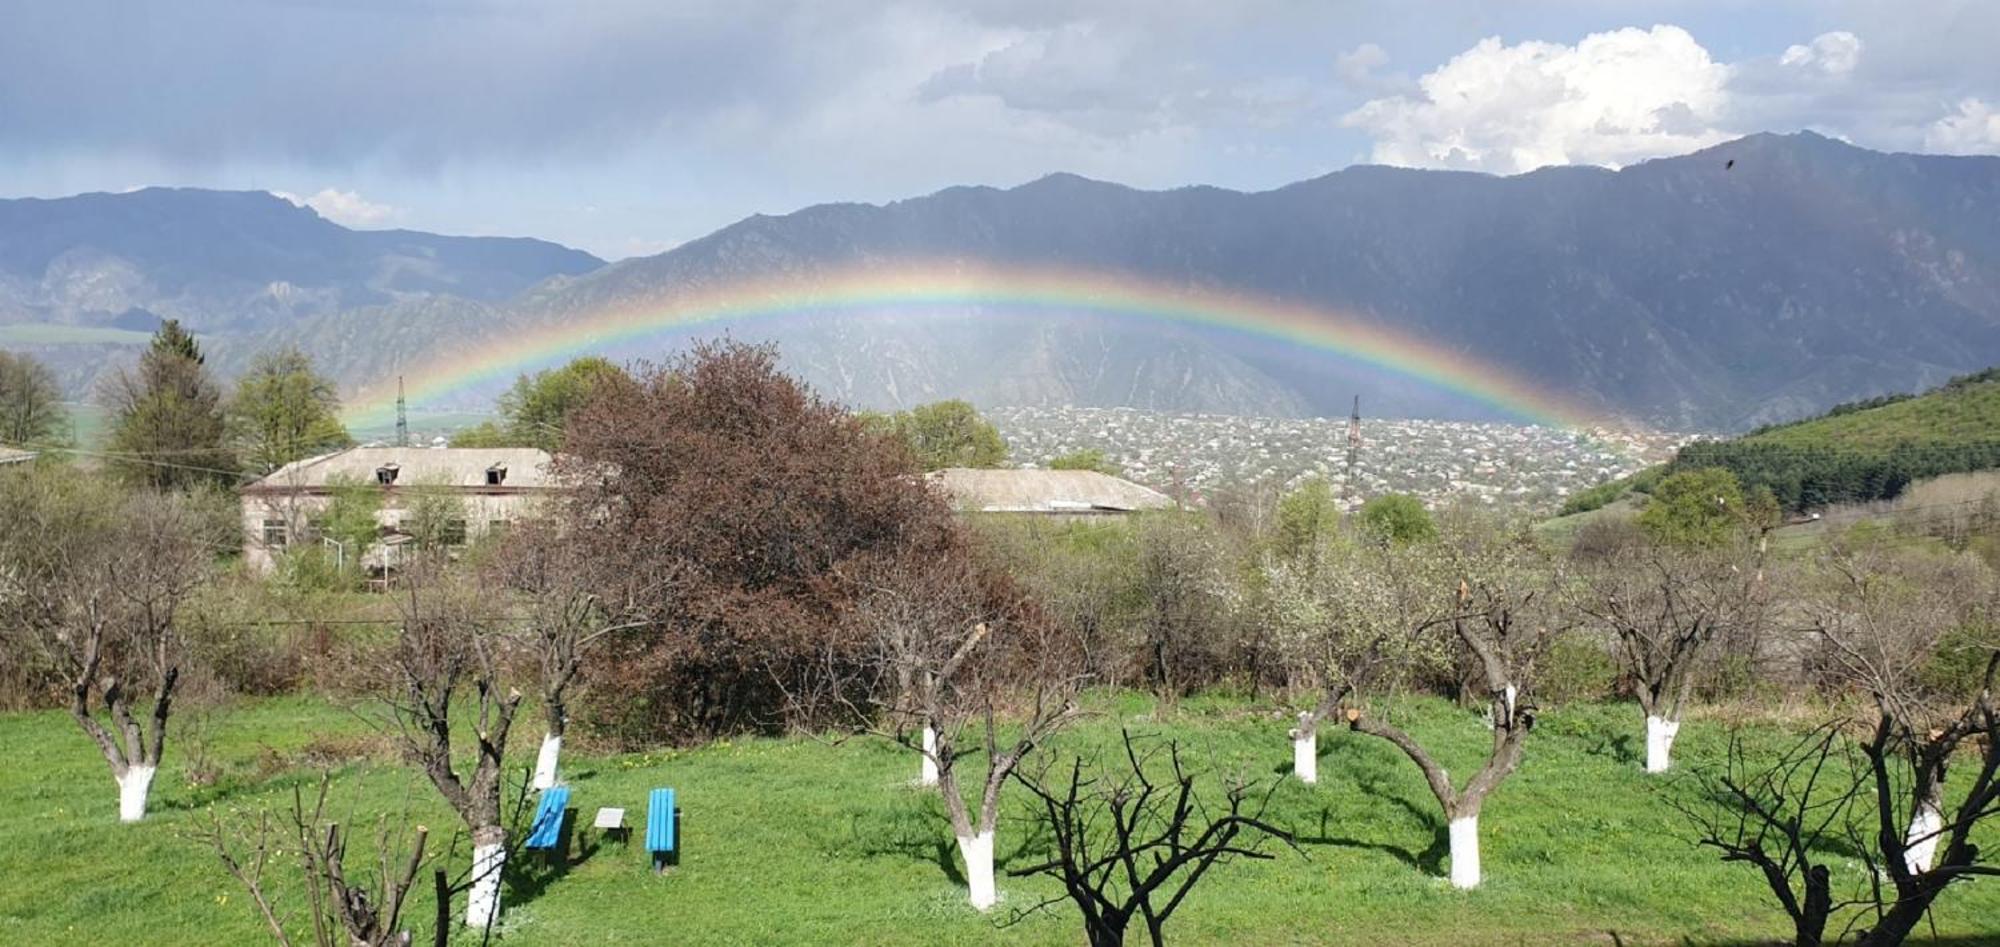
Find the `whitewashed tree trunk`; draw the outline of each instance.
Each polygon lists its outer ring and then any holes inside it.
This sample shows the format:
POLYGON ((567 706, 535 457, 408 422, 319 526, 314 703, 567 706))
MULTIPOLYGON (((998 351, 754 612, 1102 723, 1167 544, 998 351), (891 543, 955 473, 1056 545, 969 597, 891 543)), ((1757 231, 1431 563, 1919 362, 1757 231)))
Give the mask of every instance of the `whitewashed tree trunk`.
POLYGON ((124 775, 117 778, 120 800, 120 821, 128 823, 143 821, 146 812, 150 787, 156 771, 154 766, 134 765, 128 767, 124 775))
POLYGON ((923 729, 922 742, 921 767, 919 785, 927 787, 936 786, 939 780, 938 764, 936 759, 937 745, 937 734, 933 727, 927 726, 923 729))
POLYGON ((1943 819, 1941 808, 1935 799, 1925 799, 1913 815, 1906 837, 1905 863, 1909 873, 1918 874, 1930 870, 1943 828, 1943 819))
POLYGON ((1302 712, 1299 716, 1299 727, 1289 732, 1293 740, 1294 758, 1294 774, 1301 782, 1309 785, 1317 783, 1317 726, 1312 714, 1302 712))
POLYGON ((1671 764, 1671 750, 1681 723, 1677 720, 1671 720, 1649 714, 1646 718, 1646 753, 1645 772, 1658 774, 1668 771, 1671 764))
POLYGON ((1453 819, 1449 824, 1450 883, 1458 889, 1469 889, 1477 887, 1481 881, 1477 814, 1453 819))
POLYGON ((501 908, 501 882, 505 856, 504 844, 475 845, 473 852, 473 865, 467 904, 466 923, 468 927, 484 929, 497 924, 501 908))
POLYGON ((546 732, 538 754, 533 777, 533 789, 544 790, 553 787, 556 782, 559 757, 563 740, 561 736, 546 732))
POLYGON ((965 865, 969 891, 969 901, 974 908, 982 912, 990 910, 997 902, 993 858, 993 832, 989 830, 969 837, 957 836, 957 843, 965 865))

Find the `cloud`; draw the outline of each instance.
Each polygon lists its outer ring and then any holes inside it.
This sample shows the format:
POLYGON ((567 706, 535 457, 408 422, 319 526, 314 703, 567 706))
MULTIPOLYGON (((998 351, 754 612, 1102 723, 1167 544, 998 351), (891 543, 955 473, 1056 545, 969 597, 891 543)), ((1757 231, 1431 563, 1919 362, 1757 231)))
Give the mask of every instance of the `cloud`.
POLYGON ((1730 137, 1718 124, 1727 107, 1730 67, 1717 61, 1682 28, 1662 24, 1647 30, 1632 28, 1590 34, 1573 46, 1547 42, 1525 42, 1509 46, 1496 37, 1485 39, 1419 79, 1416 94, 1374 99, 1344 116, 1343 124, 1365 130, 1375 139, 1373 159, 1387 164, 1474 169, 1510 173, 1551 165, 1582 163, 1618 166, 1658 155, 1689 151, 1730 137))
POLYGON ((327 188, 304 198, 284 191, 274 191, 273 194, 300 206, 309 207, 327 219, 345 226, 362 229, 381 227, 405 216, 404 211, 400 208, 367 200, 355 191, 343 191, 332 188, 327 188))
POLYGON ((1816 36, 1809 45, 1791 45, 1779 58, 1781 65, 1816 69, 1827 74, 1840 75, 1852 72, 1860 60, 1863 44, 1854 33, 1843 31, 1833 31, 1816 36))
POLYGON ((1967 98, 1960 102, 1955 112, 1936 121, 1926 132, 1924 142, 1927 150, 1952 154, 1991 154, 2000 151, 2000 110, 1979 98, 1967 98))

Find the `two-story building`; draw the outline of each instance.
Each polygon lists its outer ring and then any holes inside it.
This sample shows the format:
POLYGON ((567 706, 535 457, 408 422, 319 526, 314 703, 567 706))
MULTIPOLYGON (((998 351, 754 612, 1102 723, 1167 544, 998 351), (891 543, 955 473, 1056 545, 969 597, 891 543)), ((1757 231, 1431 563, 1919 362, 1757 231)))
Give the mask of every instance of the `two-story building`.
POLYGON ((316 526, 341 491, 372 490, 379 533, 375 546, 364 550, 341 550, 341 554, 381 563, 405 536, 405 522, 422 496, 454 497, 453 510, 462 511, 462 521, 445 524, 446 533, 459 543, 477 539, 521 517, 537 500, 554 492, 548 452, 530 448, 358 447, 292 462, 240 490, 246 560, 254 570, 270 571, 278 555, 301 544, 324 542, 316 526))

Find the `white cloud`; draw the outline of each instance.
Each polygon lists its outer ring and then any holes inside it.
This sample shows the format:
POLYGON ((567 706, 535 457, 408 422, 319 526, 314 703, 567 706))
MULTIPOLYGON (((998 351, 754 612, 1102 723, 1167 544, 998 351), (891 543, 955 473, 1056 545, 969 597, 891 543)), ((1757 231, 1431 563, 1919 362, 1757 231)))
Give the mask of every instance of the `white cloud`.
POLYGON ((1987 154, 2000 153, 2000 110, 1979 98, 1966 98, 1959 103, 1955 112, 1938 120, 1926 131, 1925 144, 1927 150, 1955 154, 1987 154))
POLYGON ((1829 75, 1842 75, 1852 72, 1860 60, 1863 44, 1854 33, 1843 31, 1832 31, 1817 36, 1807 45, 1792 45, 1780 57, 1780 64, 1787 66, 1814 68, 1829 75))
POLYGON ((288 192, 276 191, 272 193, 297 205, 310 208, 331 221, 354 228, 372 228, 379 227, 404 217, 403 209, 390 205, 369 201, 355 191, 342 191, 329 187, 309 196, 301 197, 288 192))
POLYGON ((1546 42, 1525 42, 1508 47, 1497 37, 1487 38, 1420 79, 1416 94, 1375 99, 1346 115, 1343 124, 1365 130, 1375 138, 1373 160, 1388 164, 1461 168, 1513 173, 1549 165, 1584 163, 1618 166, 1651 157, 1697 149, 1731 137, 1719 126, 1728 105, 1731 67, 1717 61, 1682 28, 1662 24, 1649 30, 1631 28, 1589 35, 1573 46, 1546 42))

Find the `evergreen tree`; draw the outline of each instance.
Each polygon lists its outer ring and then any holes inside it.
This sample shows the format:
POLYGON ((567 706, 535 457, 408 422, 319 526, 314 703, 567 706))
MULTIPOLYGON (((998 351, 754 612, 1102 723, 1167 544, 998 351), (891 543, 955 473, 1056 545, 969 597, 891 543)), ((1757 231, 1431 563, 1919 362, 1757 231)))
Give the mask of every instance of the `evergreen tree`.
POLYGON ((194 338, 174 320, 164 322, 135 369, 118 372, 107 391, 114 418, 108 443, 113 468, 126 480, 160 488, 180 488, 231 482, 236 464, 226 444, 226 430, 221 391, 204 366, 204 356, 194 338))
POLYGON ((315 372, 311 359, 295 347, 261 355, 239 381, 226 411, 230 441, 242 461, 253 473, 265 474, 292 461, 349 446, 354 442, 338 418, 339 402, 333 382, 315 372))

